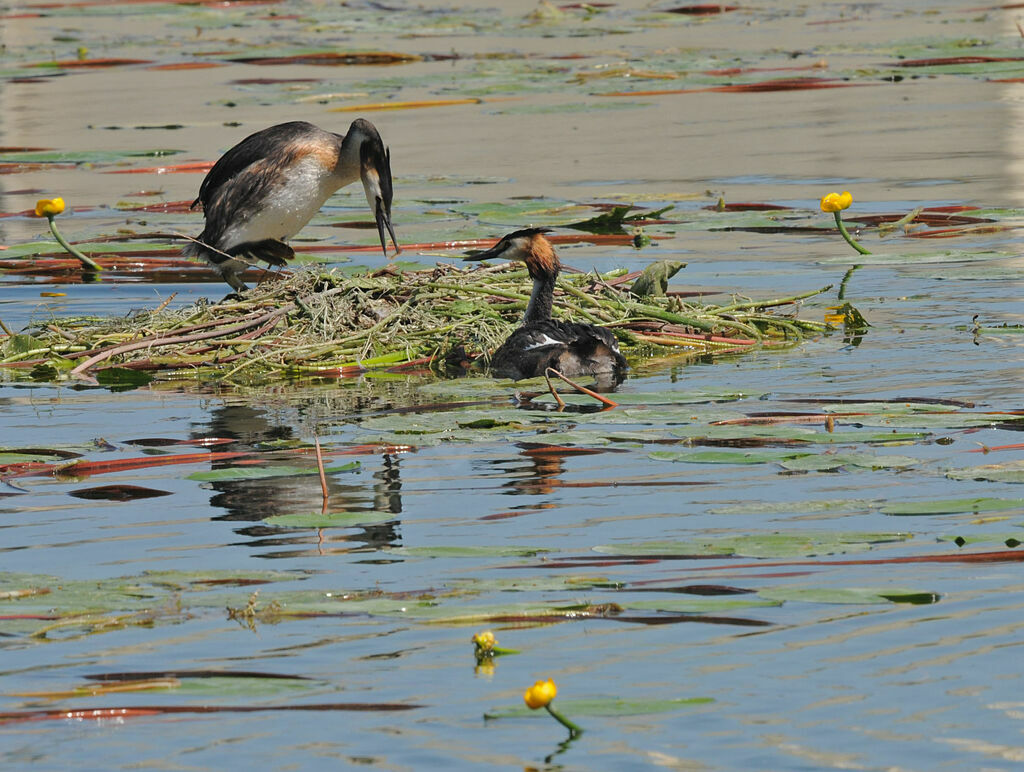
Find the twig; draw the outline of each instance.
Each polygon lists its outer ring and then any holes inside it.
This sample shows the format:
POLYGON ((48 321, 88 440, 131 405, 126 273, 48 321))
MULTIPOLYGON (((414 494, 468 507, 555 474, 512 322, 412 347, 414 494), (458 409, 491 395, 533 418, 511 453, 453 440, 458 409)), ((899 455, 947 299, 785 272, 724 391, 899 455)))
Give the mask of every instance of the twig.
POLYGON ((152 314, 156 314, 162 311, 171 303, 178 293, 174 292, 166 298, 158 307, 151 312, 152 314))
POLYGON ((752 301, 748 301, 715 308, 713 310, 716 314, 751 308, 764 308, 794 303, 795 301, 805 299, 829 291, 834 285, 830 284, 820 289, 814 290, 788 297, 768 300, 752 301))
POLYGON ((316 457, 323 498, 323 504, 326 509, 329 496, 321 446, 318 437, 314 436, 314 440, 316 453, 316 457))

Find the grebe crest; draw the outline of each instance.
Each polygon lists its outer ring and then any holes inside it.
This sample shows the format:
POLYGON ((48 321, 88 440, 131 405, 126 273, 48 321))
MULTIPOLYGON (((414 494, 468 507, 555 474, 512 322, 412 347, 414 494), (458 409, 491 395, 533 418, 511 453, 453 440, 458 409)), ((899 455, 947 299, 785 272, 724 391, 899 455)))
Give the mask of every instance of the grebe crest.
POLYGON ((374 216, 383 252, 387 256, 386 235, 400 252, 391 222, 393 191, 389 152, 373 124, 361 118, 354 120, 345 136, 326 131, 302 120, 279 124, 250 135, 226 152, 208 173, 192 206, 202 205, 206 225, 197 240, 184 249, 185 254, 206 259, 237 293, 247 289, 239 274, 259 260, 280 267, 295 255, 293 249, 284 242, 299 232, 337 189, 361 179, 367 202, 374 216))

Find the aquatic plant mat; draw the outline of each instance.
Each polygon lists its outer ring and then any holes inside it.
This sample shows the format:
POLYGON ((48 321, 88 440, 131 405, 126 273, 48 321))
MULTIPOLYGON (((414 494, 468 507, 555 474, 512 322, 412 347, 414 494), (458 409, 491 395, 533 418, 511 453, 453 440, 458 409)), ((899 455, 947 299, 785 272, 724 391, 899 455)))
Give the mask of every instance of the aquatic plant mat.
MULTIPOLYGON (((267 280, 238 299, 173 308, 173 296, 155 308, 117 317, 78 317, 39 322, 18 334, 9 333, 0 348, 0 364, 9 374, 27 371, 34 380, 51 381, 68 377, 113 385, 139 385, 159 373, 216 381, 252 384, 298 377, 341 377, 371 370, 448 369, 485 364, 488 356, 518 324, 529 298, 531 283, 526 271, 508 265, 467 268, 440 263, 432 269, 404 270, 394 264, 373 272, 303 270, 267 280)), ((828 325, 796 317, 799 300, 829 290, 829 286, 791 298, 708 305, 687 301, 671 293, 640 298, 630 292, 636 281, 665 273, 665 264, 655 264, 643 272, 578 273, 561 276, 555 306, 557 316, 609 327, 617 336, 628 359, 674 353, 709 353, 740 350, 761 345, 792 344, 829 329, 828 325)))

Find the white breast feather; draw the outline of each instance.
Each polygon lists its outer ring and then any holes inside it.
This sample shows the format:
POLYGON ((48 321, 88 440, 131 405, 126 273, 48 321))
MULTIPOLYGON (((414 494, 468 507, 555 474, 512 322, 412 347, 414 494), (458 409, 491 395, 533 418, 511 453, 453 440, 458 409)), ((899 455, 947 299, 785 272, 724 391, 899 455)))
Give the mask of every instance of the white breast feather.
POLYGON ((340 185, 341 180, 332 174, 314 157, 308 157, 298 162, 288 170, 287 176, 282 176, 280 185, 261 202, 261 208, 248 219, 238 221, 227 228, 221 242, 221 249, 228 249, 238 244, 269 239, 283 240, 292 237, 304 227, 340 185))

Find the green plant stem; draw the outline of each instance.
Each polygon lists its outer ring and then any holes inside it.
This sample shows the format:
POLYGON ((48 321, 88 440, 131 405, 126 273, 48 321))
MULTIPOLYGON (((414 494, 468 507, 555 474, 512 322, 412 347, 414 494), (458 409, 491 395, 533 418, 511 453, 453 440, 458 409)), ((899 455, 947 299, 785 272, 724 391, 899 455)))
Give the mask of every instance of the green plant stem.
POLYGON ((844 239, 858 252, 865 255, 869 255, 872 253, 860 245, 848 232, 842 220, 840 211, 835 211, 834 215, 837 227, 844 239))
POLYGON ((582 734, 584 730, 573 722, 568 719, 553 708, 549 704, 545 707, 549 714, 553 717, 569 730, 570 738, 576 737, 582 734))
POLYGON ((60 245, 69 253, 81 262, 83 266, 92 271, 98 272, 103 270, 101 266, 91 259, 73 247, 63 238, 58 229, 53 215, 47 215, 51 232, 60 245))
POLYGON ((830 284, 820 289, 813 290, 789 297, 755 301, 747 301, 736 303, 730 305, 713 308, 713 312, 718 314, 740 310, 754 308, 764 308, 790 304, 800 300, 824 293, 831 289, 833 285, 830 284))

